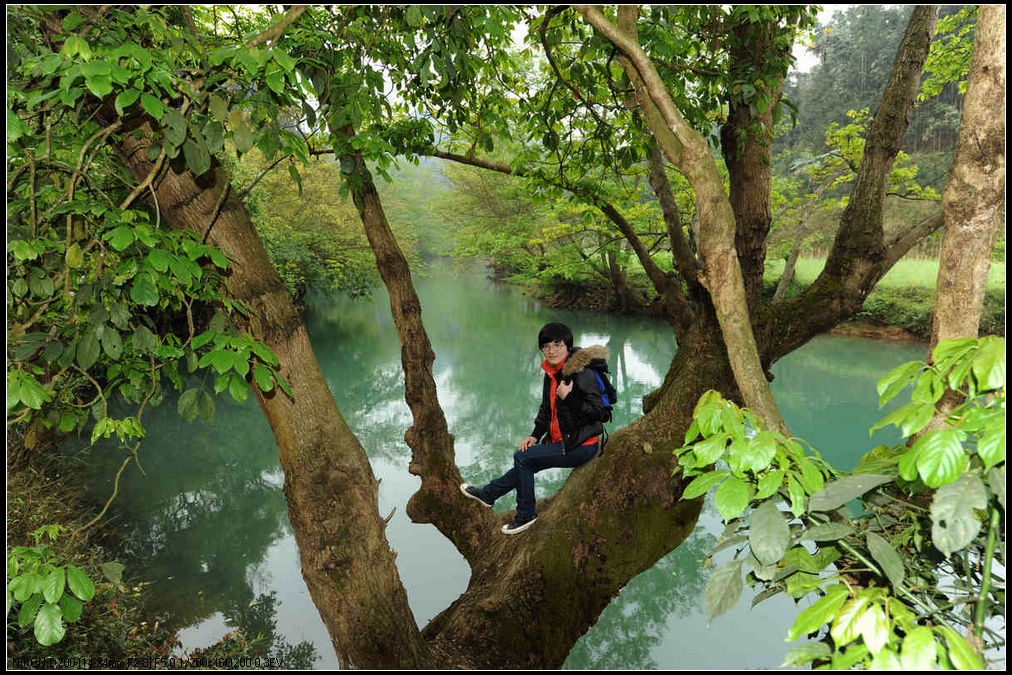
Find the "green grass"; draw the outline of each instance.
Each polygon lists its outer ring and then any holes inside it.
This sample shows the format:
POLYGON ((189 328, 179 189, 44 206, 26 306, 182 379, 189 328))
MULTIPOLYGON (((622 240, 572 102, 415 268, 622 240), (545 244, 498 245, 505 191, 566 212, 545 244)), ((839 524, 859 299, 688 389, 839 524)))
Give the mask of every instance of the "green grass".
MULTIPOLYGON (((878 284, 877 288, 918 288, 935 289, 938 270, 938 262, 934 260, 918 260, 913 259, 898 261, 878 284)), ((822 270, 825 264, 825 258, 800 258, 796 264, 795 283, 805 286, 811 284, 822 270)), ((1003 291, 1005 287, 1005 262, 992 262, 989 270, 987 286, 988 291, 1003 291)), ((785 262, 781 259, 767 261, 765 277, 768 283, 779 281, 785 262)))

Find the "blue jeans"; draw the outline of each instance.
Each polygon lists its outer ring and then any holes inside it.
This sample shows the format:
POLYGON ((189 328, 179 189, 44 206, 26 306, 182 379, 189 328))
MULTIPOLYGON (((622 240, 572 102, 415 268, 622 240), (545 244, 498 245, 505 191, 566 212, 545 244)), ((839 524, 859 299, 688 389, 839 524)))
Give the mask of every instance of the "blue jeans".
POLYGON ((492 481, 480 489, 484 499, 489 502, 493 502, 514 489, 517 491, 517 519, 528 520, 536 516, 535 505, 534 474, 545 469, 554 468, 576 468, 590 461, 597 454, 598 444, 582 445, 565 454, 563 442, 546 444, 536 444, 524 451, 515 451, 514 456, 514 466, 502 476, 492 481))

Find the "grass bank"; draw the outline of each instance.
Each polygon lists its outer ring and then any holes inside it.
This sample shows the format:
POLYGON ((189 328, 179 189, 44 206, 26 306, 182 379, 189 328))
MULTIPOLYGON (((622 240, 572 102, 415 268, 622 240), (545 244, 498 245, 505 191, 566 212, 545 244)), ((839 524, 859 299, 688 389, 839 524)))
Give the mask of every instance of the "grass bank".
MULTIPOLYGON (((842 326, 843 330, 863 333, 867 327, 873 329, 869 333, 876 334, 875 328, 896 329, 895 335, 905 334, 913 338, 926 340, 930 338, 935 297, 935 288, 938 272, 938 261, 906 259, 896 263, 869 295, 860 312, 842 326)), ((992 261, 989 272, 980 329, 981 334, 1005 335, 1005 262, 992 261)), ((786 295, 796 294, 813 282, 824 267, 825 258, 800 258, 797 263, 795 277, 786 295)), ((772 260, 767 262, 764 280, 768 294, 772 294, 784 268, 784 260, 772 260)), ((890 336, 887 331, 878 334, 890 336)))
MULTIPOLYGON (((877 337, 928 340, 931 332, 938 267, 937 260, 904 259, 898 262, 873 290, 859 313, 837 330, 877 337)), ((617 313, 618 305, 610 285, 599 277, 545 280, 529 291, 553 307, 617 313)), ((993 261, 990 268, 981 323, 981 334, 1005 335, 1005 262, 993 261)), ((787 292, 788 297, 798 293, 814 281, 824 266, 826 259, 809 257, 798 260, 794 279, 787 292)), ((783 271, 784 260, 767 261, 764 282, 764 295, 770 298, 783 271)), ((628 270, 629 284, 640 293, 652 296, 653 292, 641 267, 634 263, 628 270)), ((638 307, 634 313, 650 313, 649 307, 638 307)))

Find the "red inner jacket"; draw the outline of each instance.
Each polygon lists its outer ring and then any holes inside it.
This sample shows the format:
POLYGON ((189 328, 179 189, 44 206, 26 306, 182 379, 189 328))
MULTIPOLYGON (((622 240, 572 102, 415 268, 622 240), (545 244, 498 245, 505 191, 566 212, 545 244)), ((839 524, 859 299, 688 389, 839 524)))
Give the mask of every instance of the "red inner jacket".
MULTIPOLYGON (((558 382, 556 376, 562 368, 568 358, 568 354, 558 365, 554 366, 546 359, 542 362, 542 368, 549 376, 551 380, 549 398, 550 402, 551 418, 549 430, 549 437, 551 442, 563 442, 563 437, 558 422, 556 406, 558 382)), ((594 436, 583 443, 581 446, 593 444, 599 442, 599 436, 594 436)))

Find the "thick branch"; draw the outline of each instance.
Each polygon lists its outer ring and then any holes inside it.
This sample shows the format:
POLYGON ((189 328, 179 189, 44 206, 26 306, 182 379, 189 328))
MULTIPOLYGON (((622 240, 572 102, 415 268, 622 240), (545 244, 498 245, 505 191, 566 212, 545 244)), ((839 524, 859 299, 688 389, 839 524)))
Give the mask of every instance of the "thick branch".
MULTIPOLYGON (((438 399, 432 368, 435 356, 421 318, 421 305, 414 288, 409 268, 386 218, 376 189, 360 151, 353 150, 348 142, 341 150, 354 166, 348 182, 381 276, 389 294, 391 311, 401 344, 402 366, 405 378, 405 398, 413 416, 413 423, 404 436, 413 453, 408 471, 422 478, 421 489, 411 497, 406 511, 414 522, 432 523, 453 543, 465 558, 472 562, 486 546, 497 522, 495 514, 485 510, 477 510, 458 490, 462 480, 455 463, 453 440, 438 399)), ((356 135, 350 125, 334 131, 345 140, 356 135)))
POLYGON ((637 6, 619 6, 620 30, 593 6, 573 5, 595 29, 623 52, 622 63, 635 87, 637 100, 643 109, 652 132, 668 158, 687 178, 696 194, 701 225, 698 249, 705 265, 700 280, 711 295, 736 381, 747 406, 765 419, 770 428, 785 433, 789 433, 770 390, 754 339, 742 274, 735 247, 735 218, 720 176, 705 139, 685 122, 650 60, 638 43, 636 32, 637 6), (649 112, 654 105, 659 115, 649 112))
POLYGON ((771 316, 764 319, 764 360, 769 364, 857 312, 874 286, 896 260, 903 246, 911 245, 912 236, 927 227, 922 223, 897 236, 891 248, 886 248, 883 224, 883 205, 892 167, 908 126, 938 13, 938 6, 918 6, 914 10, 895 59, 888 84, 870 127, 854 188, 824 270, 812 285, 799 295, 778 305, 771 316))
POLYGON ((649 181, 657 197, 667 229, 670 244, 675 267, 690 284, 698 284, 698 263, 682 229, 680 212, 664 167, 664 159, 656 145, 653 145, 648 156, 649 181))

